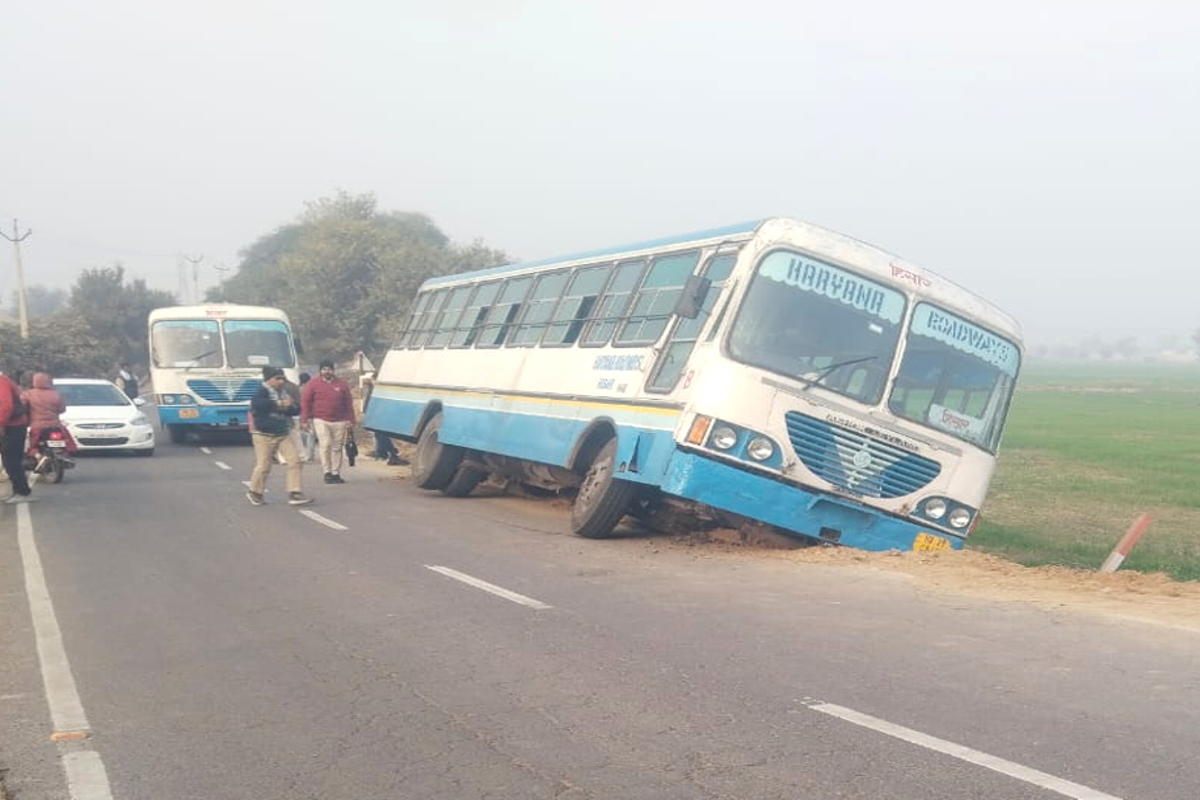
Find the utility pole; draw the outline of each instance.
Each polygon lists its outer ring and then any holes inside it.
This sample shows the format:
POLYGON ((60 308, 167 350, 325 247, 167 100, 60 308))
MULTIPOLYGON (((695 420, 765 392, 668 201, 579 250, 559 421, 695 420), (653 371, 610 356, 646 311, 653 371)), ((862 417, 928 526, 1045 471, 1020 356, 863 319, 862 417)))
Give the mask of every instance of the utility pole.
POLYGON ((231 268, 227 266, 214 264, 212 267, 220 273, 219 283, 220 291, 220 299, 225 301, 224 290, 224 286, 226 274, 231 268))
POLYGON ((32 233, 32 229, 27 229, 23 235, 18 235, 18 221, 13 219, 13 235, 12 238, 0 231, 0 235, 14 244, 18 293, 19 317, 20 331, 22 338, 27 339, 29 334, 26 291, 20 249, 20 243, 32 233))
POLYGON ((191 264, 192 268, 192 300, 193 304, 198 304, 200 300, 198 273, 198 265, 203 259, 205 255, 202 254, 195 258, 191 258, 187 256, 181 256, 184 260, 191 264))

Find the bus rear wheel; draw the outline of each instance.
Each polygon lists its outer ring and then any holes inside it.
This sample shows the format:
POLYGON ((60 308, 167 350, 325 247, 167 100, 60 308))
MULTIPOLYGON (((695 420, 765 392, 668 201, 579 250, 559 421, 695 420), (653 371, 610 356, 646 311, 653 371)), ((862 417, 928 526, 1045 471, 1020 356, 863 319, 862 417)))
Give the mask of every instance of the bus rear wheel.
POLYGON ((608 537, 629 508, 636 494, 637 488, 635 484, 615 478, 616 439, 609 439, 596 454, 581 483, 571 511, 571 528, 576 535, 587 538, 604 538, 608 537))
POLYGON ((412 462, 412 474, 415 485, 422 489, 433 490, 443 490, 450 484, 463 458, 463 448, 441 443, 437 434, 442 424, 443 415, 439 412, 426 424, 419 437, 412 462))
POLYGON ((470 494, 487 475, 484 471, 463 465, 458 468, 452 478, 441 491, 449 497, 464 497, 470 494))

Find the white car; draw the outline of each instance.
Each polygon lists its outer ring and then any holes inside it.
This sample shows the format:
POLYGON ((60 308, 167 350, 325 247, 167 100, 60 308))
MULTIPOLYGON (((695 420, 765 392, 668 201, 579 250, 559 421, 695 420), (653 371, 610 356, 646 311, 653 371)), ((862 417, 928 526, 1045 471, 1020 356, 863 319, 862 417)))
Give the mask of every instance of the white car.
POLYGON ((143 456, 153 456, 155 445, 154 429, 150 421, 138 406, 145 401, 133 401, 111 381, 99 379, 62 378, 53 380, 54 388, 63 396, 67 409, 60 417, 77 443, 81 451, 128 450, 143 456))

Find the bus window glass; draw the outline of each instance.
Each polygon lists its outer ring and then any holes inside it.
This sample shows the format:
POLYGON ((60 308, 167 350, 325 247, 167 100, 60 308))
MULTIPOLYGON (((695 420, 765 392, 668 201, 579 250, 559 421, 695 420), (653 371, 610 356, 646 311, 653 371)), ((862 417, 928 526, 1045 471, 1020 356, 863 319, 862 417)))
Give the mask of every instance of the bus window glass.
POLYGON ((499 347, 509 334, 532 284, 532 277, 521 277, 505 281, 497 301, 491 308, 476 340, 476 347, 499 347))
POLYGON ((257 367, 269 366, 284 368, 295 367, 295 361, 291 346, 291 339, 287 326, 280 320, 227 320, 222 323, 224 331, 227 354, 227 365, 232 368, 257 367))
POLYGON ((602 266, 586 267, 577 270, 560 303, 553 314, 543 342, 547 346, 568 345, 576 342, 585 323, 589 318, 613 268, 610 263, 602 266))
POLYGON ((418 296, 410 322, 405 337, 405 344, 409 349, 420 347, 426 332, 431 305, 438 294, 432 291, 428 291, 418 296))
POLYGON ((449 341, 449 346, 453 348, 471 347, 474 343, 488 311, 495 299, 501 285, 498 281, 481 285, 468 302, 458 324, 449 341))
POLYGON ((904 294, 868 278, 796 252, 778 249, 760 260, 728 337, 729 354, 738 361, 821 386, 872 406, 880 402, 895 354, 905 307, 904 294))
POLYGON ((443 308, 431 324, 432 334, 427 345, 429 347, 436 348, 445 347, 455 329, 474 287, 470 286, 462 286, 452 290, 443 308))
POLYGON ((732 270, 737 258, 737 254, 724 254, 710 259, 703 273, 712 283, 701 308, 701 313, 694 318, 684 318, 679 320, 647 384, 647 388, 653 391, 672 391, 682 374, 699 335, 723 291, 726 281, 732 270))
POLYGON ((538 279, 524 310, 521 320, 508 340, 508 346, 529 346, 536 345, 540 339, 565 287, 570 276, 569 272, 563 271, 542 276, 538 279))
POLYGON ((151 345, 153 362, 156 367, 171 368, 220 367, 224 364, 218 324, 215 320, 165 320, 156 322, 151 329, 151 345))
POLYGON ((619 263, 611 280, 597 304, 593 320, 584 334, 582 344, 590 346, 599 346, 607 344, 628 307, 632 293, 640 278, 645 265, 643 260, 619 263))
POLYGON ((683 287, 695 268, 699 258, 698 252, 666 256, 655 259, 635 298, 627 319, 616 337, 616 344, 629 345, 655 343, 665 329, 673 311, 681 296, 683 287))
POLYGON ((1019 368, 1019 350, 1012 342, 958 316, 926 303, 920 303, 914 310, 907 343, 889 400, 889 408, 899 416, 950 434, 990 451, 997 450, 1004 416, 1007 410, 1019 368))

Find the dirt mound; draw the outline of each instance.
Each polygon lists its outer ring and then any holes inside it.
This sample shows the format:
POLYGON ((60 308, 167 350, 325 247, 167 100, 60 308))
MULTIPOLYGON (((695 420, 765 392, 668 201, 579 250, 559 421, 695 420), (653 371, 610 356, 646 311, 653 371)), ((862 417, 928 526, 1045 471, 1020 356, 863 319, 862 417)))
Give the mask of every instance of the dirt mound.
POLYGON ((791 550, 787 540, 778 542, 723 530, 670 538, 675 546, 717 548, 756 558, 777 559, 851 569, 868 569, 907 574, 921 587, 941 592, 1120 616, 1200 633, 1200 582, 1178 582, 1165 575, 1130 572, 1102 573, 1054 566, 1028 567, 974 551, 898 552, 876 553, 838 547, 807 547, 791 550))

